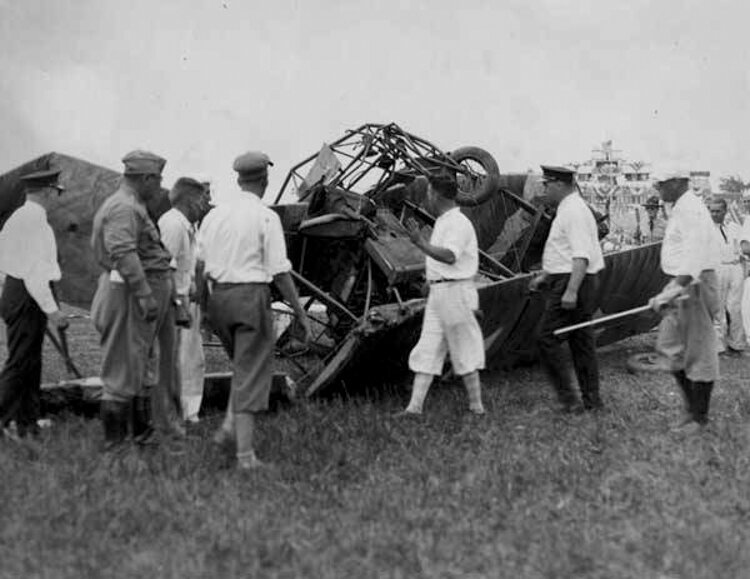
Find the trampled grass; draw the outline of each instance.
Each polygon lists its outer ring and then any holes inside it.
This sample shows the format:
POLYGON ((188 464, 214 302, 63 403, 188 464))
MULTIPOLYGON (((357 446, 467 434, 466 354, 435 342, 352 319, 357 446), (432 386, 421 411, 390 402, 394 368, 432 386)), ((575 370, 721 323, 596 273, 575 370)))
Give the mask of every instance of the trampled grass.
MULTIPOLYGON (((207 416, 182 456, 132 451, 112 460, 97 453, 102 434, 98 422, 75 416, 57 417, 53 428, 45 432, 38 456, 0 439, 0 577, 330 577, 729 578, 750 576, 750 358, 723 360, 723 376, 715 394, 712 426, 702 436, 681 437, 669 432, 669 422, 679 415, 679 397, 669 377, 658 373, 635 376, 625 372, 626 355, 647 348, 649 338, 637 338, 601 351, 603 390, 610 412, 601 415, 563 416, 555 411, 551 394, 538 367, 484 375, 487 416, 479 420, 466 415, 464 394, 459 382, 434 385, 421 420, 393 418, 406 399, 407 387, 387 385, 388 395, 304 403, 261 417, 258 455, 276 465, 276 471, 242 474, 207 442, 220 417, 207 416)), ((87 372, 96 372, 94 349, 72 347, 87 372)), ((48 353, 47 380, 62 372, 54 352, 48 353)))

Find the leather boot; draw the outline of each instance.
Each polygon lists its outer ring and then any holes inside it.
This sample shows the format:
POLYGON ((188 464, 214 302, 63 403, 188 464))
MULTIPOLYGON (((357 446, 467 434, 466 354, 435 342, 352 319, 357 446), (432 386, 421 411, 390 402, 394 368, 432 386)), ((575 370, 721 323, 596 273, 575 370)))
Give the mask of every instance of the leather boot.
POLYGON ((132 403, 112 400, 105 400, 101 402, 101 417, 104 429, 104 435, 105 443, 104 450, 109 451, 118 447, 124 443, 126 439, 128 431, 128 423, 130 419, 131 409, 132 403))
POLYGON ((136 396, 133 401, 131 417, 132 438, 139 444, 148 444, 153 437, 153 428, 151 424, 151 402, 149 396, 136 396))
POLYGON ((711 396, 714 384, 714 382, 694 382, 694 393, 695 403, 693 413, 694 420, 699 424, 704 425, 708 423, 708 416, 711 396))
POLYGON ((693 382, 689 380, 683 370, 678 371, 673 373, 676 380, 682 391, 686 409, 688 413, 692 415, 694 413, 695 399, 693 382))

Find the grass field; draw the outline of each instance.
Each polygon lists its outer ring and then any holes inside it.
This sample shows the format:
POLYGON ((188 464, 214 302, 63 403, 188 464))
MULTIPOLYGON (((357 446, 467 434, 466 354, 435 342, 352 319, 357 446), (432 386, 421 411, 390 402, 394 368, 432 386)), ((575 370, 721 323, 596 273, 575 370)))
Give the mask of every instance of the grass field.
MULTIPOLYGON (((479 420, 464 413, 465 396, 459 383, 437 384, 429 394, 424 419, 401 421, 391 416, 406 401, 406 386, 384 385, 383 393, 346 400, 303 403, 260 419, 259 456, 278 465, 276 471, 241 474, 207 442, 220 417, 207 417, 181 457, 132 451, 112 460, 97 453, 102 434, 98 422, 75 416, 58 416, 52 429, 45 431, 40 455, 32 455, 8 441, 0 441, 0 577, 296 577, 721 578, 750 577, 750 358, 723 360, 723 376, 716 390, 712 424, 703 435, 684 438, 669 432, 669 422, 679 415, 679 397, 669 376, 656 373, 632 376, 623 369, 627 354, 648 349, 652 337, 645 336, 601 350, 603 394, 611 411, 598 416, 562 416, 555 411, 551 395, 538 367, 484 375, 487 416, 479 420)), ((71 347, 85 374, 97 373, 97 353, 87 323, 79 320, 71 331, 71 347)), ((44 376, 49 381, 65 377, 58 356, 50 349, 44 376)))

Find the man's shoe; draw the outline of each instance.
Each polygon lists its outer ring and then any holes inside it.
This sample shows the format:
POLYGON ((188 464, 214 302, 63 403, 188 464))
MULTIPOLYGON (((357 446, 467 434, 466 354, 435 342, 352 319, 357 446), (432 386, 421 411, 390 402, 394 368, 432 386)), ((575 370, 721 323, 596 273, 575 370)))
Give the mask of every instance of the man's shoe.
POLYGON ((693 420, 689 420, 681 425, 673 428, 672 432, 676 434, 687 436, 699 433, 703 430, 704 425, 697 422, 693 420))
POLYGON ((483 407, 478 407, 474 408, 470 407, 469 410, 470 413, 475 416, 483 416, 487 413, 483 407))
POLYGON ((212 442, 221 449, 227 451, 233 451, 236 444, 236 438, 234 433, 222 427, 220 427, 214 434, 212 438, 212 442))
POLYGON ((398 419, 418 419, 423 416, 422 412, 418 412, 410 411, 406 409, 399 411, 392 414, 392 417, 398 419))
POLYGON ((583 403, 583 407, 584 411, 591 412, 601 412, 605 410, 605 406, 601 400, 596 400, 592 401, 583 403))
POLYGON ((579 415, 584 412, 584 408, 579 402, 575 401, 576 402, 562 402, 560 409, 561 413, 569 415, 579 415))
POLYGON ((264 462, 260 460, 256 457, 251 459, 238 459, 237 464, 237 469, 241 471, 253 471, 266 470, 271 471, 275 470, 275 465, 272 463, 264 462))

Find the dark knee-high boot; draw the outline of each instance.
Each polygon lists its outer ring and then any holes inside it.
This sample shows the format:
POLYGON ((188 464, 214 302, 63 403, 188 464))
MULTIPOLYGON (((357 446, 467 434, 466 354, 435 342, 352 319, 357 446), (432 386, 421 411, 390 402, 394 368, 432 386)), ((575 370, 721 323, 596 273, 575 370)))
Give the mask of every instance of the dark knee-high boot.
POLYGON ((136 396, 133 401, 131 419, 132 436, 135 441, 142 444, 147 443, 152 436, 153 430, 151 419, 151 401, 149 396, 136 396))
POLYGON ((694 420, 700 424, 703 425, 707 424, 711 396, 714 384, 714 382, 694 382, 693 384, 695 403, 693 414, 694 420))
POLYGON ((695 414, 695 391, 693 382, 689 380, 683 370, 672 373, 681 389, 685 403, 686 412, 692 420, 695 414))
POLYGON ((105 400, 101 402, 101 417, 104 429, 105 444, 104 449, 106 451, 114 449, 124 443, 127 437, 132 403, 128 402, 109 400, 105 400))

